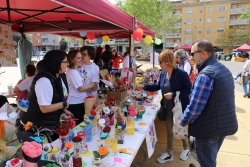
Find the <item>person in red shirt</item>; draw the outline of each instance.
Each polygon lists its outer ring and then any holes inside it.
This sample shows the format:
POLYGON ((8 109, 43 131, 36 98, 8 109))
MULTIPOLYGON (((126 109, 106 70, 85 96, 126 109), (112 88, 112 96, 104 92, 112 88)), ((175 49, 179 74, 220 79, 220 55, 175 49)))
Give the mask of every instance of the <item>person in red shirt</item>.
POLYGON ((123 58, 119 55, 118 54, 116 50, 114 48, 112 51, 113 56, 112 67, 113 72, 114 71, 118 71, 118 70, 120 67, 120 63, 122 62, 123 58))

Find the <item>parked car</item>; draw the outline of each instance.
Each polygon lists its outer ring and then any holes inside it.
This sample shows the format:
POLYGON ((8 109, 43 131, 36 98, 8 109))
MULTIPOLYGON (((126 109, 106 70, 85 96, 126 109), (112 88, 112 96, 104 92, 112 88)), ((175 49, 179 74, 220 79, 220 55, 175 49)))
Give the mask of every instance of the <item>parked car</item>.
POLYGON ((243 54, 240 52, 232 52, 232 55, 235 57, 239 57, 243 54))

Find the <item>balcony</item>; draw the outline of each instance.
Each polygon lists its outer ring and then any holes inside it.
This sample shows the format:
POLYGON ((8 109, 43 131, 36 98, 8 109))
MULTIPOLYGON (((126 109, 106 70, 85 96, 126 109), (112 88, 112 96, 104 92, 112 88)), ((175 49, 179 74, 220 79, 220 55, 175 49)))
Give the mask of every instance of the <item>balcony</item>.
POLYGON ((42 34, 42 38, 49 38, 49 34, 42 34))
POLYGON ((174 47, 174 43, 166 43, 166 48, 173 48, 174 47))
POLYGON ((230 24, 230 26, 235 25, 244 25, 248 24, 247 20, 245 19, 239 19, 235 20, 230 20, 229 26, 230 24))
POLYGON ((181 33, 168 33, 167 35, 166 33, 166 38, 181 38, 181 33))
POLYGON ((243 14, 241 13, 245 12, 246 9, 244 8, 234 8, 236 9, 231 9, 230 14, 243 14))

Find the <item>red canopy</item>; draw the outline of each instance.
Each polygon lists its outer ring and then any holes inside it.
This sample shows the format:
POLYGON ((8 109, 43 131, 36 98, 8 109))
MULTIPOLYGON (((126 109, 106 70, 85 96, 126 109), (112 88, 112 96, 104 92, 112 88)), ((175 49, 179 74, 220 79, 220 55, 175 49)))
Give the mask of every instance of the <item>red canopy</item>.
POLYGON ((79 32, 86 31, 95 32, 97 38, 107 34, 112 38, 128 38, 130 32, 132 32, 136 29, 135 25, 143 29, 145 34, 154 37, 155 33, 144 25, 136 20, 134 17, 124 12, 117 8, 107 0, 53 0, 55 1, 47 0, 0 0, 0 23, 11 24, 13 31, 22 31, 26 33, 31 32, 40 32, 55 33, 63 35, 68 35, 78 37, 80 37, 79 32))
POLYGON ((249 45, 245 43, 245 44, 233 50, 236 51, 250 51, 250 46, 249 45))
POLYGON ((189 44, 185 44, 179 48, 186 50, 191 50, 191 46, 187 45, 189 44))

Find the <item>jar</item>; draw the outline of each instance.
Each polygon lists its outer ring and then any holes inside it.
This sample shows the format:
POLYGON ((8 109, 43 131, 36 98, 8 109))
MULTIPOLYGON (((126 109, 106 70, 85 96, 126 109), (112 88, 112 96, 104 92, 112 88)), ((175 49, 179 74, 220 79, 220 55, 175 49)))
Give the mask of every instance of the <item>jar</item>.
POLYGON ((86 142, 86 136, 84 132, 81 131, 77 133, 77 136, 81 137, 82 139, 80 146, 80 153, 83 154, 87 152, 88 152, 88 146, 86 142))
POLYGON ((135 129, 135 125, 134 118, 130 116, 128 117, 127 117, 126 132, 129 136, 130 135, 134 134, 135 129))
POLYGON ((85 122, 86 126, 84 127, 84 131, 86 135, 86 142, 88 142, 92 141, 92 124, 89 122, 85 122))

